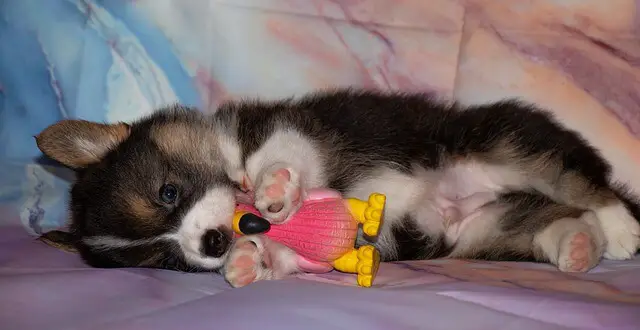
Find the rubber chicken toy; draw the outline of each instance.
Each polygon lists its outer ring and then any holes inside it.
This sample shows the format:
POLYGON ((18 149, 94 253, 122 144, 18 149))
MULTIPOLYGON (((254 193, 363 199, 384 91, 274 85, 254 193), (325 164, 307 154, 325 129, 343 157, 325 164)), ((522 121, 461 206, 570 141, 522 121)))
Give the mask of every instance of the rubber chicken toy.
POLYGON ((237 205, 233 220, 233 230, 238 235, 263 234, 293 249, 298 255, 298 266, 303 271, 311 273, 324 273, 335 269, 342 272, 357 274, 357 282, 359 286, 368 287, 372 285, 380 264, 380 253, 373 245, 365 245, 355 249, 355 244, 360 223, 365 236, 375 237, 378 235, 384 211, 386 196, 378 193, 372 193, 367 201, 351 198, 343 199, 337 191, 326 189, 315 189, 307 192, 307 196, 299 210, 284 224, 269 224, 253 206, 242 204, 237 205))

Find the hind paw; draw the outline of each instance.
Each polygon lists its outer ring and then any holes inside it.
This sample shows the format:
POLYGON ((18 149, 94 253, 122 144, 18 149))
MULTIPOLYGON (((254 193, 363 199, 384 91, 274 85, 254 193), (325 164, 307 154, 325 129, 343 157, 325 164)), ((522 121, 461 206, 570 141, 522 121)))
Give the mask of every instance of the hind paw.
POLYGON ((543 254, 545 259, 557 266, 560 271, 567 272, 585 272, 597 265, 602 257, 605 245, 604 234, 598 220, 593 212, 585 212, 578 218, 562 218, 554 221, 534 237, 534 246, 543 254))
POLYGON ((597 244, 589 233, 580 231, 566 235, 562 240, 559 247, 558 264, 558 268, 564 272, 585 272, 597 265, 601 257, 597 250, 597 244))

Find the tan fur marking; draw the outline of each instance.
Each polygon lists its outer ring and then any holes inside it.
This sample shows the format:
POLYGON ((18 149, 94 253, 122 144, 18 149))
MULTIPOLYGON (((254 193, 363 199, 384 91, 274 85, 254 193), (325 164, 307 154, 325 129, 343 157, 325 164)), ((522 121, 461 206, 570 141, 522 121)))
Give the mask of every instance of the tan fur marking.
POLYGON ((587 208, 602 207, 619 201, 611 189, 604 189, 596 190, 579 174, 571 172, 563 173, 558 181, 558 185, 564 188, 563 191, 563 196, 558 196, 572 205, 579 205, 580 207, 587 208))
POLYGON ((533 155, 526 155, 522 153, 517 145, 513 143, 507 138, 498 142, 494 148, 487 154, 480 157, 486 160, 500 164, 511 164, 524 175, 533 177, 542 178, 550 182, 555 182, 561 171, 561 167, 558 159, 553 158, 550 153, 544 153, 533 155))
POLYGON ((215 154, 218 150, 213 147, 215 142, 215 137, 213 130, 198 126, 184 123, 173 123, 152 128, 151 137, 161 150, 168 155, 182 159, 188 163, 201 164, 210 164, 216 159, 215 154))
POLYGON ((132 195, 127 199, 129 206, 131 212, 133 216, 140 220, 152 220, 156 214, 156 210, 153 205, 151 205, 149 201, 142 197, 137 195, 132 195))

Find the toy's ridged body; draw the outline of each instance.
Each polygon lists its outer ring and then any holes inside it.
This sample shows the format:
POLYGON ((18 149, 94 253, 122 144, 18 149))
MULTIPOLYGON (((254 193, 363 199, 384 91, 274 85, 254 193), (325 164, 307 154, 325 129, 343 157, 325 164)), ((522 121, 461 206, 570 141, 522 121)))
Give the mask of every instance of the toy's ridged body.
POLYGON ((358 229, 358 224, 353 218, 343 200, 339 199, 324 199, 322 200, 314 200, 304 203, 295 215, 295 219, 282 225, 272 227, 266 235, 291 247, 294 251, 310 260, 322 262, 332 262, 353 249, 358 229))
MULTIPOLYGON (((323 199, 306 201, 296 213, 294 218, 283 224, 272 226, 265 235, 288 246, 298 254, 305 257, 311 261, 322 262, 332 262, 352 250, 357 236, 358 223, 351 215, 345 201, 341 199, 323 199)), ((252 207, 244 206, 244 210, 260 216, 258 211, 252 207)))

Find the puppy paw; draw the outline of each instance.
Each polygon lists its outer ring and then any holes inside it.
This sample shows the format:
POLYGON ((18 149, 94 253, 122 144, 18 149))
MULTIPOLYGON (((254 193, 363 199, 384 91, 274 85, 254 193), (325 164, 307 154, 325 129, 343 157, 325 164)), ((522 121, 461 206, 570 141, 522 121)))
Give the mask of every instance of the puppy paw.
POLYGON ((640 246, 640 224, 631 214, 622 203, 603 207, 595 212, 605 236, 606 242, 604 257, 611 260, 625 260, 633 258, 640 246))
POLYGON ((263 254, 264 250, 261 244, 254 239, 247 237, 242 237, 236 242, 229 255, 225 268, 225 279, 234 287, 241 287, 262 279, 269 279, 271 272, 269 269, 271 262, 268 254, 263 254))
POLYGON ((289 167, 280 165, 273 166, 265 171, 262 176, 255 193, 255 206, 262 214, 266 218, 273 223, 281 223, 287 220, 290 215, 297 211, 301 204, 303 192, 300 185, 300 176, 297 171, 289 167))
POLYGON ((271 240, 262 235, 252 235, 239 238, 234 245, 231 250, 224 269, 225 279, 234 287, 241 287, 260 280, 272 280, 284 278, 287 275, 297 272, 298 270, 297 256, 294 251, 285 246, 271 240))
POLYGON ((568 234, 564 236, 559 245, 558 264, 558 268, 564 272, 585 272, 597 265, 601 257, 600 253, 598 253, 597 243, 594 240, 590 233, 582 231, 568 234))
POLYGON ((593 212, 585 212, 578 218, 564 218, 556 220, 549 225, 534 237, 534 243, 550 262, 557 266, 560 271, 567 272, 585 272, 596 266, 602 257, 605 246, 605 241, 604 234, 596 216, 593 212))

